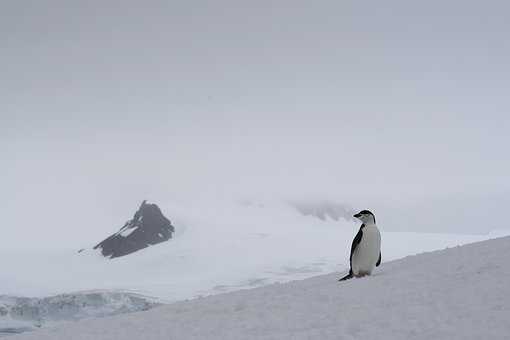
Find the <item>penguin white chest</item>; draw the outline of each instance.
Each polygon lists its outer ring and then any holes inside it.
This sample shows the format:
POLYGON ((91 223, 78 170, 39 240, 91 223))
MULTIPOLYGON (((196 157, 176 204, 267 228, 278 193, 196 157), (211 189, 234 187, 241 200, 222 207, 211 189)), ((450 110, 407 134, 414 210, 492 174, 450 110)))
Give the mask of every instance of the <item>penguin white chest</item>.
POLYGON ((381 241, 381 237, 378 228, 374 225, 370 226, 365 226, 362 231, 363 233, 362 238, 360 242, 353 253, 352 260, 352 271, 355 276, 371 274, 379 258, 381 241))

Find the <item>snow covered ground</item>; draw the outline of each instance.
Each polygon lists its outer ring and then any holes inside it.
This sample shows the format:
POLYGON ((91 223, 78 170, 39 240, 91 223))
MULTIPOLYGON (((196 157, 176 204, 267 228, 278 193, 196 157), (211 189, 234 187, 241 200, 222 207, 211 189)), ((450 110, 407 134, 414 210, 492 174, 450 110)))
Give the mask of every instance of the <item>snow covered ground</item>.
POLYGON ((99 319, 87 320, 15 336, 11 339, 63 340, 164 339, 361 339, 507 339, 510 332, 510 266, 507 261, 510 256, 510 237, 506 237, 413 256, 386 263, 379 267, 373 276, 337 283, 338 273, 319 276, 303 280, 217 295, 155 308, 149 311, 99 319))
MULTIPOLYGON (((6 299, 17 297, 31 297, 44 298, 65 294, 78 297, 83 292, 100 290, 106 294, 129 293, 152 297, 166 303, 295 280, 347 269, 351 241, 360 225, 351 219, 339 217, 346 212, 328 205, 328 215, 318 206, 304 213, 291 204, 274 200, 233 202, 217 201, 213 204, 208 200, 161 205, 162 209, 176 227, 175 238, 127 256, 110 260, 103 257, 91 249, 95 243, 85 244, 80 240, 67 240, 66 245, 75 249, 64 249, 0 250, 0 294, 6 299), (87 248, 82 252, 76 252, 82 248, 87 248)), ((476 235, 458 235, 391 232, 385 231, 385 223, 381 220, 383 262, 422 252, 484 240, 498 234, 476 235)), ((49 313, 42 321, 37 318, 2 318, 1 329, 17 331, 36 326, 45 326, 54 322, 54 316, 49 313)), ((105 305, 91 312, 89 308, 75 309, 69 319, 106 315, 102 310, 110 308, 115 311, 132 311, 138 308, 118 308, 114 305, 109 307, 105 305)), ((118 226, 112 226, 104 235, 116 230, 118 226)))

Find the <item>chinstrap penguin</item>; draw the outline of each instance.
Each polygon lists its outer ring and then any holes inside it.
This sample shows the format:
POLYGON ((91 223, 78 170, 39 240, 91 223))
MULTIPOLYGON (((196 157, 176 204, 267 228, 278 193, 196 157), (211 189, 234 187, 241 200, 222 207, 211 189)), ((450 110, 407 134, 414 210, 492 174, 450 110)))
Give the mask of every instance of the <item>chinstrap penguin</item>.
POLYGON ((376 224, 375 217, 369 210, 364 210, 353 216, 363 222, 351 245, 350 260, 350 269, 348 275, 340 279, 339 281, 347 280, 353 277, 362 277, 366 275, 370 275, 375 267, 379 266, 381 262, 381 252, 380 248, 381 244, 381 236, 376 224))

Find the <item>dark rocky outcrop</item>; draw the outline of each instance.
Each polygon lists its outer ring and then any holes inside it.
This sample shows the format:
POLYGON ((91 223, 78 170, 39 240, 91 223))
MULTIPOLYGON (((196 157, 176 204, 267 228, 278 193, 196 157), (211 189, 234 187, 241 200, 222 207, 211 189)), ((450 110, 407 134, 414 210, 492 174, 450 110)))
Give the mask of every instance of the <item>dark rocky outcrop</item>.
POLYGON ((144 200, 139 209, 134 215, 133 219, 128 221, 119 231, 104 240, 94 247, 94 249, 100 249, 103 256, 111 258, 119 257, 130 254, 146 247, 169 240, 175 230, 170 221, 164 216, 159 208, 156 204, 149 204, 144 200))

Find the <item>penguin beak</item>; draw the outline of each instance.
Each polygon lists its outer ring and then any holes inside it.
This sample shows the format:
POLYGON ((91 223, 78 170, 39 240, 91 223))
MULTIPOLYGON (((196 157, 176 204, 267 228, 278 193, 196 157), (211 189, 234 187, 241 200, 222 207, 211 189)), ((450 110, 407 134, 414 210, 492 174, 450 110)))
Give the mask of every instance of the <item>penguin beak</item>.
POLYGON ((362 217, 361 216, 361 214, 360 213, 356 213, 358 214, 353 215, 353 217, 358 218, 362 217))

